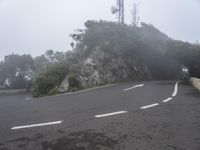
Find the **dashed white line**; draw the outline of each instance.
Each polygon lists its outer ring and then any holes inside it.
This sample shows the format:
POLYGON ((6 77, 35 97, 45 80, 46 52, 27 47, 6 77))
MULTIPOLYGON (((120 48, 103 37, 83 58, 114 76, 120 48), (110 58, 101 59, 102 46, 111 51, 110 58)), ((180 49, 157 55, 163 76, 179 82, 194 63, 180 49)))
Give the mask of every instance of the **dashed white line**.
POLYGON ((10 129, 13 130, 28 128, 37 127, 44 126, 53 125, 60 124, 64 121, 56 121, 54 122, 43 123, 37 124, 27 125, 21 126, 17 126, 10 129))
POLYGON ((145 85, 143 84, 139 84, 141 85, 136 85, 132 87, 124 89, 124 91, 126 91, 131 90, 135 88, 142 87, 145 85))
MULTIPOLYGON (((64 121, 57 121, 53 122, 44 123, 36 124, 29 125, 19 126, 13 127, 10 129, 14 130, 28 128, 37 127, 44 126, 53 125, 60 124, 64 121)), ((96 115, 95 118, 99 118, 111 116, 121 114, 128 113, 128 111, 117 111, 119 112, 108 113, 106 114, 96 115)), ((179 82, 176 82, 173 94, 171 95, 173 96, 162 101, 163 102, 165 103, 168 102, 174 98, 171 97, 175 97, 177 95, 178 89, 178 83, 181 81, 177 81, 179 82)), ((140 109, 145 109, 157 106, 159 105, 159 103, 155 103, 153 104, 140 107, 140 109)), ((124 91, 132 90, 133 89, 138 87, 142 87, 145 85, 143 84, 139 84, 141 85, 136 85, 132 87, 124 89, 124 91)), ((24 99, 28 100, 30 99, 32 99, 28 97, 24 99)))
POLYGON ((26 100, 30 100, 32 98, 28 97, 26 98, 24 99, 26 100))
POLYGON ((163 102, 165 103, 171 101, 172 99, 172 97, 168 98, 162 101, 163 102))
POLYGON ((100 118, 110 116, 121 114, 127 113, 129 111, 117 111, 119 112, 108 113, 106 114, 96 115, 95 118, 100 118))
POLYGON ((175 85, 174 91, 172 95, 172 97, 175 97, 177 95, 178 89, 178 83, 181 81, 177 81, 175 85))
POLYGON ((145 109, 157 106, 159 105, 159 103, 155 103, 150 105, 140 107, 140 109, 145 109))

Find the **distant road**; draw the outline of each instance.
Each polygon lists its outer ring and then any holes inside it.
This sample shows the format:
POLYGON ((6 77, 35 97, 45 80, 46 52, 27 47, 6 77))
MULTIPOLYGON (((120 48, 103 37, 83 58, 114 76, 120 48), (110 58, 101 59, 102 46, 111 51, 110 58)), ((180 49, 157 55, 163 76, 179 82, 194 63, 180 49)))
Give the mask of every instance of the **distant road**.
POLYGON ((81 150, 159 150, 200 150, 200 95, 191 85, 185 85, 181 82, 177 81, 149 81, 151 82, 128 83, 117 84, 100 88, 83 91, 72 94, 68 94, 56 96, 34 99, 29 95, 20 94, 9 96, 0 96, 0 150, 81 150))

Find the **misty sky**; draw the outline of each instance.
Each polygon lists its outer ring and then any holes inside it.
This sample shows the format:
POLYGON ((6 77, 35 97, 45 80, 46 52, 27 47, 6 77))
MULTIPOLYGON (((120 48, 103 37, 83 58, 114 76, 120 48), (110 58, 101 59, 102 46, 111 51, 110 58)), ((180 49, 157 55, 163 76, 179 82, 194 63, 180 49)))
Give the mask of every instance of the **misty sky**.
MULTIPOLYGON (((110 10, 111 6, 116 4, 116 0, 0 0, 0 60, 2 60, 5 55, 12 53, 24 53, 36 56, 44 53, 47 49, 51 49, 59 51, 66 51, 72 48, 68 45, 71 41, 69 34, 73 33, 75 29, 83 28, 85 20, 103 20, 114 21, 116 20, 115 16, 111 15, 110 10)), ((200 41, 200 0, 136 0, 139 4, 139 9, 140 21, 146 22, 152 24, 171 37, 180 40, 189 41, 193 43, 197 40, 200 41)), ((126 9, 125 14, 125 22, 130 25, 131 21, 131 11, 133 0, 125 0, 125 5, 126 9)))

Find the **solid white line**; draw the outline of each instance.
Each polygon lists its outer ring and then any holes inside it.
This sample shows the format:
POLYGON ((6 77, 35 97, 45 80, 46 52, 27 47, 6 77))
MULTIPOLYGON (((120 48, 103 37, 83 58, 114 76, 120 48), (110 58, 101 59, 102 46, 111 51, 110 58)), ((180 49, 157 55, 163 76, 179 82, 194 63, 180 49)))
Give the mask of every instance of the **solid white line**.
POLYGON ((144 86, 144 84, 139 84, 141 85, 136 85, 132 87, 124 89, 124 91, 126 91, 131 90, 135 88, 144 86))
POLYGON ((175 85, 174 91, 172 95, 172 97, 175 97, 177 95, 178 89, 178 83, 181 81, 177 81, 175 85))
POLYGON ((158 103, 154 103, 156 104, 153 104, 141 107, 140 109, 145 109, 157 106, 160 104, 158 103))
POLYGON ((162 101, 163 102, 165 103, 171 101, 172 99, 172 97, 168 98, 162 101))
POLYGON ((119 112, 115 112, 106 114, 96 115, 95 118, 98 118, 110 116, 114 115, 127 113, 127 111, 117 111, 119 112))
POLYGON ((10 129, 15 130, 19 129, 28 128, 37 127, 51 125, 60 124, 64 121, 56 121, 54 122, 44 123, 29 125, 21 126, 17 126, 10 129))

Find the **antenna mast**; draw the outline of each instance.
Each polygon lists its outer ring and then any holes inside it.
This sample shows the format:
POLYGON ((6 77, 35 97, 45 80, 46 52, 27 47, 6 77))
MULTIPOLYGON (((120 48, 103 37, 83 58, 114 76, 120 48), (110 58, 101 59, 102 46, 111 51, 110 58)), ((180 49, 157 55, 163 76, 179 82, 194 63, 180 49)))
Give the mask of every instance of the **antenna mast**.
POLYGON ((137 26, 139 22, 139 18, 140 19, 138 15, 138 5, 134 0, 133 4, 132 15, 133 19, 132 17, 132 24, 133 26, 137 26))
POLYGON ((123 24, 124 24, 124 0, 117 0, 117 6, 119 11, 117 15, 118 19, 119 22, 123 24))
POLYGON ((119 24, 120 23, 124 24, 124 0, 117 0, 117 6, 112 6, 111 10, 112 14, 116 14, 119 24))

